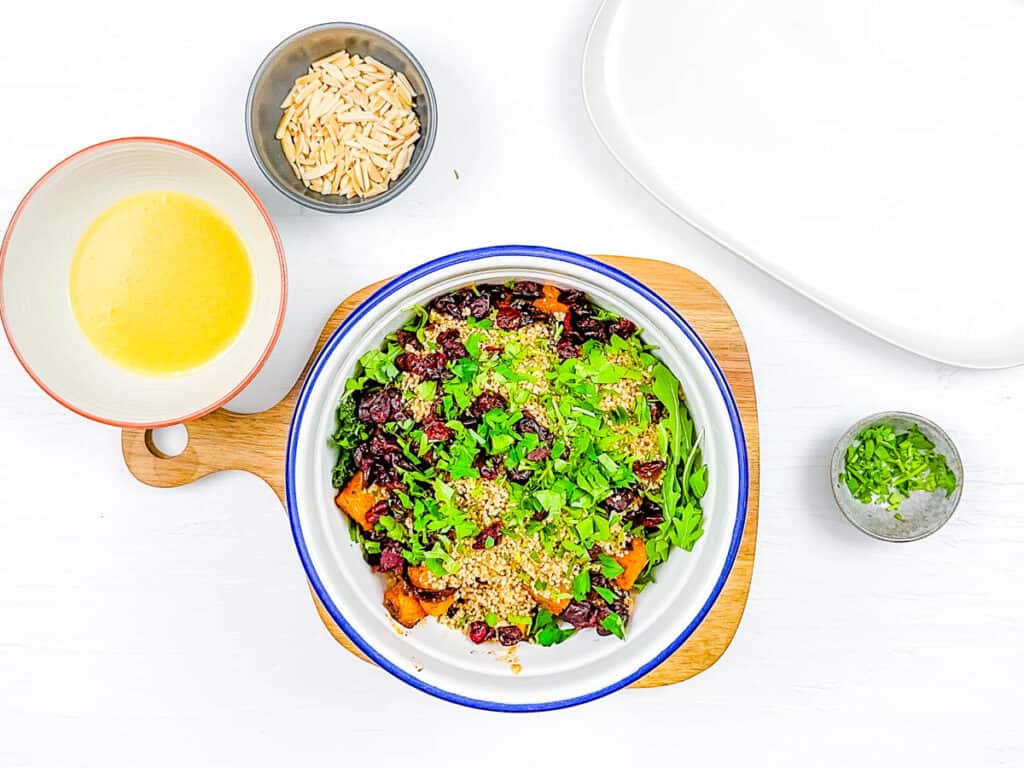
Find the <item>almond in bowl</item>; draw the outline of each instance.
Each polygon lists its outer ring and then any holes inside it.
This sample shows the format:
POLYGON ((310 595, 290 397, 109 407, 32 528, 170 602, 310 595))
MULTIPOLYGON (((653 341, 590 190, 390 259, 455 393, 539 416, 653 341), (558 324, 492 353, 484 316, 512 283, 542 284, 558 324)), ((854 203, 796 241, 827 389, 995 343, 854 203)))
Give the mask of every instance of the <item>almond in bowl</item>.
POLYGON ((324 195, 340 195, 346 198, 370 198, 385 192, 408 168, 420 134, 420 123, 415 111, 415 92, 406 77, 371 57, 363 57, 340 50, 313 63, 306 74, 297 79, 281 106, 283 112, 275 135, 296 177, 309 189, 324 195))

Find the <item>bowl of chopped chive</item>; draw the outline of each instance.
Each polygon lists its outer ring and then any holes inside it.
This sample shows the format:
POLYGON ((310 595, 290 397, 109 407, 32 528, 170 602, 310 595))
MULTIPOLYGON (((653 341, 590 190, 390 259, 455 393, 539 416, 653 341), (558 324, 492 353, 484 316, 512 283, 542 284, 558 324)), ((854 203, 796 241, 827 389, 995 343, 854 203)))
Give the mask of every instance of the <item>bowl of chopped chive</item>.
POLYGON ((963 484, 963 468, 960 456, 948 434, 932 421, 913 413, 893 411, 874 414, 854 423, 840 438, 833 453, 830 470, 833 495, 844 516, 858 529, 877 539, 892 542, 907 542, 919 540, 939 530, 952 516, 960 500, 963 484))

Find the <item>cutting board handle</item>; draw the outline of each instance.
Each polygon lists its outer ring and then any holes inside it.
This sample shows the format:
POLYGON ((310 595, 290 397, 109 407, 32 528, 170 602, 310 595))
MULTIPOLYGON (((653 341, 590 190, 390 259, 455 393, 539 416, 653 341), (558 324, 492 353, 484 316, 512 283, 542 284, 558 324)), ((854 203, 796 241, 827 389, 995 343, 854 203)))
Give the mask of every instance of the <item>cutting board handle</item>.
POLYGON ((283 476, 284 450, 288 420, 278 412, 287 405, 283 402, 268 410, 254 414, 240 414, 221 409, 187 423, 188 441, 184 451, 175 456, 169 456, 159 450, 153 441, 152 430, 123 430, 122 435, 122 451, 127 468, 136 478, 147 485, 164 488, 182 486, 216 472, 227 470, 243 470, 262 478, 283 501, 283 476))

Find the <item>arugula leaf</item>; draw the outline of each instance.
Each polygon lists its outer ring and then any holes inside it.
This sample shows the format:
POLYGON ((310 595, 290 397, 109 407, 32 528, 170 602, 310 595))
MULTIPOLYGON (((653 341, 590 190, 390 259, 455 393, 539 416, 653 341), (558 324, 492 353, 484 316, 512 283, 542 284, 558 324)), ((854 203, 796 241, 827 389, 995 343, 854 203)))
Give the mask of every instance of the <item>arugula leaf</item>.
POLYGON ((368 437, 365 426, 358 420, 353 396, 347 395, 340 400, 336 413, 337 428, 328 440, 329 444, 338 449, 338 453, 335 464, 332 470, 332 485, 336 488, 343 487, 355 473, 353 454, 356 447, 368 437))
POLYGON ((695 497, 699 499, 703 497, 707 490, 708 478, 708 468, 704 464, 698 471, 690 475, 689 480, 689 485, 695 497))

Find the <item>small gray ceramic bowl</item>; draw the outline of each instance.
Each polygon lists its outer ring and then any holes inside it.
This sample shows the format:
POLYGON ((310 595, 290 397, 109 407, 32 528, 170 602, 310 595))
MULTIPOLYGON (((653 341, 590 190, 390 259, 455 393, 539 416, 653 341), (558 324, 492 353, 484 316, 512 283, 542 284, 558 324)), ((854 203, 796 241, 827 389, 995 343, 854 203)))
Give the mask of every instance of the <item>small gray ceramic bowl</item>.
POLYGON ((328 213, 354 213, 377 207, 396 197, 413 182, 425 165, 433 147, 436 132, 437 108, 432 86, 421 64, 403 44, 378 29, 352 23, 336 22, 313 26, 299 31, 282 41, 265 58, 255 73, 247 95, 245 119, 249 146, 261 170, 274 187, 299 204, 328 213), (409 167, 385 192, 367 199, 321 194, 306 188, 295 176, 275 136, 282 112, 280 105, 291 89, 295 80, 306 73, 312 62, 342 49, 363 56, 370 56, 405 75, 415 92, 415 110, 420 122, 420 134, 409 167))
POLYGON ((833 453, 830 469, 830 476, 833 494, 837 504, 844 515, 855 527, 875 538, 891 542, 910 542, 926 537, 941 528, 952 516, 960 500, 963 486, 963 468, 961 458, 950 437, 932 421, 911 413, 894 411, 875 414, 862 419, 850 427, 839 440, 833 453), (839 482, 839 476, 844 470, 847 449, 862 429, 878 423, 890 425, 899 433, 905 432, 916 423, 922 434, 934 443, 936 451, 945 457, 949 468, 956 478, 956 490, 949 496, 941 490, 930 493, 914 492, 900 507, 901 520, 883 504, 864 504, 853 497, 846 485, 839 482))

